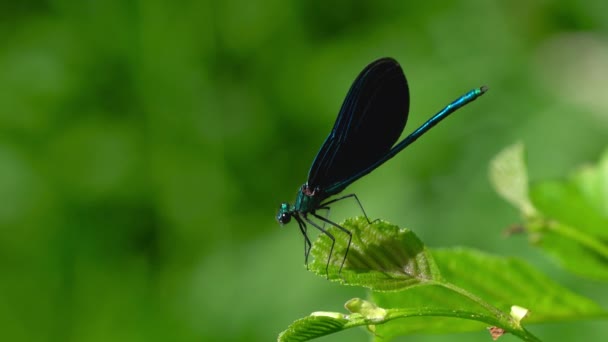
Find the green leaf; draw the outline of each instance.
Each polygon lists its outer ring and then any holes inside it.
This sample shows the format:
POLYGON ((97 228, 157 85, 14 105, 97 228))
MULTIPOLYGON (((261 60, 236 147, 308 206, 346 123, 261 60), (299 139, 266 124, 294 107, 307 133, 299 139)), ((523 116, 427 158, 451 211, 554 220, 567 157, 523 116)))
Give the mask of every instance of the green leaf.
POLYGON ((282 342, 293 341, 306 341, 343 330, 349 321, 345 319, 343 314, 339 313, 326 313, 314 314, 314 313, 309 316, 298 320, 293 323, 284 331, 278 336, 278 341, 282 342))
POLYGON ((489 174, 491 182, 498 194, 522 212, 524 216, 529 217, 535 216, 536 210, 532 204, 529 197, 527 169, 525 161, 524 144, 518 143, 506 148, 495 156, 490 164, 489 174))
POLYGON ((606 150, 600 160, 597 166, 587 166, 582 168, 574 175, 573 180, 578 186, 583 196, 588 202, 591 205, 604 217, 608 217, 608 150, 606 150))
POLYGON ((339 230, 330 228, 329 232, 335 237, 334 252, 328 266, 326 263, 333 240, 324 235, 318 238, 312 252, 315 259, 310 265, 313 272, 342 283, 377 289, 371 296, 371 302, 356 298, 348 301, 345 306, 351 313, 318 312, 295 322, 279 337, 279 341, 304 341, 357 326, 366 326, 375 333, 376 339, 420 332, 447 333, 484 329, 489 326, 498 327, 527 341, 539 341, 521 325, 522 318, 527 323, 598 317, 606 314, 601 308, 590 300, 572 293, 550 280, 522 261, 510 258, 498 257, 467 249, 448 249, 429 252, 411 231, 383 222, 368 223, 364 217, 345 221, 342 226, 352 232, 352 245, 341 274, 338 274, 348 240, 338 234, 339 230), (444 275, 439 276, 439 267, 444 275))
POLYGON ((559 321, 566 319, 572 319, 591 318, 605 315, 605 311, 598 305, 589 299, 576 294, 547 277, 523 260, 511 257, 501 257, 474 250, 461 248, 437 250, 433 252, 447 280, 456 285, 476 294, 500 309, 506 311, 511 311, 512 304, 529 309, 532 313, 524 320, 528 323, 559 321))
POLYGON ((601 159, 597 166, 586 166, 567 179, 559 181, 545 181, 534 185, 531 190, 531 196, 535 206, 547 217, 544 221, 529 225, 531 230, 534 234, 534 242, 555 258, 563 267, 576 274, 587 277, 600 280, 608 280, 608 223, 608 154, 608 150, 601 159))
POLYGON ((604 317, 608 315, 596 303, 571 292, 547 278, 521 260, 498 257, 472 250, 459 248, 440 250, 432 252, 445 274, 445 280, 430 282, 428 286, 411 287, 404 290, 375 292, 371 294, 371 302, 357 298, 349 300, 345 306, 352 314, 318 312, 295 322, 279 336, 279 341, 304 341, 358 326, 366 326, 373 331, 376 339, 388 339, 398 336, 416 333, 451 333, 486 329, 489 325, 500 327, 528 341, 539 341, 520 325, 522 320, 527 323, 534 323, 604 317))
POLYGON ((346 260, 341 271, 340 269, 348 243, 347 234, 334 227, 329 227, 328 230, 336 240, 330 259, 329 256, 333 241, 325 234, 320 234, 311 251, 313 259, 309 266, 311 271, 335 281, 350 285, 366 287, 378 291, 394 291, 421 285, 441 279, 434 261, 427 249, 412 231, 395 226, 380 220, 370 223, 363 217, 345 220, 341 225, 352 233, 352 239, 346 260))
POLYGON ((345 307, 353 314, 349 315, 333 312, 314 312, 309 316, 298 320, 291 324, 288 328, 279 335, 278 341, 306 341, 333 333, 349 328, 366 325, 370 326, 374 324, 383 322, 387 317, 387 311, 368 301, 363 300, 359 298, 353 298, 346 303, 345 307))
POLYGON ((523 225, 526 231, 530 233, 531 241, 551 255, 566 269, 581 276, 602 280, 608 280, 608 218, 608 150, 603 156, 597 166, 588 166, 583 168, 568 179, 557 181, 546 181, 535 184, 528 190, 523 145, 517 144, 504 150, 492 161, 490 175, 497 192, 520 210, 525 221, 523 225))
POLYGON ((596 236, 601 239, 608 240, 608 217, 601 214, 589 201, 573 179, 558 181, 546 181, 537 183, 532 188, 531 194, 533 201, 545 217, 556 220, 568 226, 576 227, 579 232, 590 235, 596 236))
POLYGON ((345 308, 352 313, 358 313, 365 317, 368 320, 376 322, 380 322, 385 319, 387 315, 387 311, 383 308, 379 307, 375 304, 371 302, 358 298, 354 298, 345 303, 345 308))
POLYGON ((491 319, 501 319, 494 312, 472 300, 470 296, 458 292, 459 287, 470 293, 504 312, 513 312, 513 305, 528 309, 531 313, 524 319, 524 323, 534 323, 591 318, 606 317, 606 313, 600 306, 588 299, 573 293, 549 279, 521 260, 499 257, 472 250, 459 248, 432 251, 445 279, 458 288, 440 286, 418 287, 407 291, 378 293, 372 293, 371 300, 391 313, 395 309, 404 308, 424 310, 427 316, 436 311, 438 318, 414 317, 403 320, 392 321, 376 327, 377 335, 387 339, 397 336, 422 332, 429 333, 450 333, 479 330, 491 325, 498 325, 491 319), (455 318, 464 318, 469 320, 455 320, 455 318))
POLYGON ((532 197, 536 205, 548 219, 528 226, 534 237, 533 242, 554 257, 563 267, 576 274, 587 277, 600 280, 608 280, 608 218, 604 217, 591 206, 578 186, 573 182, 564 181, 560 182, 551 181, 537 184, 532 189, 532 197))

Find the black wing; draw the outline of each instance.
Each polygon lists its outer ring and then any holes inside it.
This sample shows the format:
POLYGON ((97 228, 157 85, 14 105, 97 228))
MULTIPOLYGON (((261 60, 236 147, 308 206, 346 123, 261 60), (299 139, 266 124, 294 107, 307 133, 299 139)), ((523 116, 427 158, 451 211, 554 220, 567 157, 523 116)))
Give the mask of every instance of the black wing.
POLYGON ((312 189, 320 189, 328 196, 337 194, 357 179, 352 177, 384 157, 400 136, 406 124, 409 108, 409 93, 406 79, 400 66, 393 58, 382 58, 371 63, 362 71, 352 85, 341 108, 333 128, 317 155, 310 169, 308 179, 308 186, 312 189))

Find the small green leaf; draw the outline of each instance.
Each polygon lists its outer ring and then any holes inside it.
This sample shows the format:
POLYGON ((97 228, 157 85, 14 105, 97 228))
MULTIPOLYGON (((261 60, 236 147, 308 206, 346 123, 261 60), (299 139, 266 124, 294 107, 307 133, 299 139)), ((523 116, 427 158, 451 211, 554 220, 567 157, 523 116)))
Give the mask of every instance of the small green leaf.
POLYGON ((491 182, 497 193, 501 195, 504 199, 516 207, 527 217, 531 217, 535 215, 536 211, 529 198, 527 169, 525 161, 525 153, 523 143, 518 143, 506 148, 494 157, 490 164, 489 174, 491 182))
POLYGON ((333 241, 325 234, 320 234, 311 251, 314 260, 309 264, 310 270, 321 276, 350 285, 366 287, 378 291, 395 291, 439 280, 440 274, 430 254, 426 248, 413 232, 379 220, 370 223, 363 217, 345 220, 341 225, 352 233, 352 241, 343 267, 340 273, 340 268, 348 243, 348 238, 346 234, 335 227, 329 227, 328 230, 336 239, 331 258, 328 258, 333 241))
POLYGON ((289 326, 287 330, 283 331, 278 337, 278 341, 282 342, 295 341, 306 341, 343 330, 348 321, 341 313, 329 313, 326 315, 320 315, 314 314, 296 321, 289 326))
POLYGON ((387 318, 387 311, 370 302, 357 298, 355 298, 348 301, 344 306, 353 314, 347 315, 336 312, 314 312, 309 316, 298 320, 293 323, 284 331, 278 336, 278 341, 306 341, 347 329, 360 326, 368 326, 368 328, 377 323, 383 323, 387 318))
POLYGON ((380 322, 384 320, 387 315, 387 311, 384 309, 379 307, 373 303, 359 298, 353 298, 345 303, 345 308, 352 313, 358 313, 362 315, 366 319, 373 322, 380 322))
POLYGON ((518 322, 521 322, 522 319, 526 317, 529 311, 528 309, 515 305, 511 307, 510 315, 518 322))

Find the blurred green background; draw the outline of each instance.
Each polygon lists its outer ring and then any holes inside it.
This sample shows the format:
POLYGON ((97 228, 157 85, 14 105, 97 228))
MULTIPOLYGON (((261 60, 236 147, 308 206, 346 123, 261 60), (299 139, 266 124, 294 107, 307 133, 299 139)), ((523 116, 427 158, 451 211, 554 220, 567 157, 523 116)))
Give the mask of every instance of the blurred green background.
MULTIPOLYGON (((516 211, 494 194, 487 177, 487 162, 503 147, 519 139, 527 144, 531 179, 562 177, 582 163, 594 162, 608 143, 608 3, 604 0, 574 1, 475 0, 459 1, 209 1, 28 0, 0 2, 0 341, 272 341, 290 322, 313 311, 340 311, 347 298, 366 295, 364 290, 339 286, 307 272, 303 265, 303 242, 295 223, 281 228, 274 219, 279 202, 293 200, 320 145, 328 133, 351 82, 367 64, 378 57, 391 56, 401 62, 412 92, 409 132, 464 91, 487 83, 490 92, 448 119, 407 150, 347 190, 358 194, 368 214, 413 229, 431 247, 464 245, 499 254, 525 257, 563 285, 608 306, 604 286, 567 274, 521 238, 503 239, 500 232, 518 219, 516 211)), ((545 340, 596 340, 608 334, 606 322, 583 322, 531 326, 532 331, 545 340)), ((453 336, 410 336, 402 341, 487 341, 487 331, 453 336)), ((333 207, 332 216, 336 221, 359 214, 357 205, 346 202, 333 207)), ((366 332, 357 329, 321 340, 328 341, 366 341, 366 332)))

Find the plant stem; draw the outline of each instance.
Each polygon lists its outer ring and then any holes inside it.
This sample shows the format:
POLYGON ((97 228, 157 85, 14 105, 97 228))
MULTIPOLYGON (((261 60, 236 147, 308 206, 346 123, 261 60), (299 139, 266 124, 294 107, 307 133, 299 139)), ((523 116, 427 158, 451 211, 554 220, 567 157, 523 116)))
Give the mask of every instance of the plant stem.
MULTIPOLYGON (((435 282, 435 285, 441 286, 454 292, 476 303, 486 309, 498 322, 497 326, 505 329, 509 332, 525 341, 540 342, 540 340, 520 325, 518 321, 514 320, 511 316, 507 314, 478 297, 471 293, 453 284, 446 282, 435 282)), ((486 323, 492 323, 485 320, 486 323)))
POLYGON ((569 226, 556 221, 551 220, 546 223, 546 227, 550 230, 558 234, 575 241, 583 246, 604 257, 604 258, 608 258, 608 246, 607 246, 597 239, 585 234, 580 230, 573 228, 569 226))

